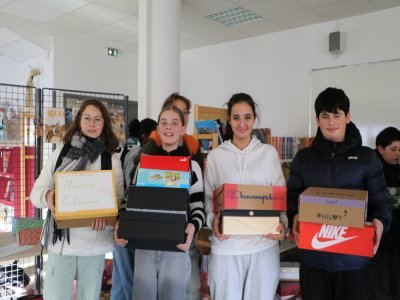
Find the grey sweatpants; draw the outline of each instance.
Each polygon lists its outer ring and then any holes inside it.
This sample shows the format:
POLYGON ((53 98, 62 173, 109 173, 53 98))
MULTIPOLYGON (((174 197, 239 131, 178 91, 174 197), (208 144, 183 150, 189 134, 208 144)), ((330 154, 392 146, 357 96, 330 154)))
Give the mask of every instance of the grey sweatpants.
POLYGON ((279 279, 280 271, 280 265, 278 244, 275 246, 257 253, 245 255, 218 255, 212 254, 209 261, 208 272, 209 283, 212 299, 223 300, 270 300, 274 299, 279 279))

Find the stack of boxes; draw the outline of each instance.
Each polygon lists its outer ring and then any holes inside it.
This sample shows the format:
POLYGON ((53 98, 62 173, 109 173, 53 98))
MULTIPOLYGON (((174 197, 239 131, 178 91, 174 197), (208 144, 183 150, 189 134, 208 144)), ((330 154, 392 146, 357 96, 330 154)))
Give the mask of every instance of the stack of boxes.
POLYGON ((140 166, 137 173, 136 180, 136 185, 131 185, 128 190, 127 209, 121 212, 119 220, 119 237, 128 240, 128 247, 139 249, 143 249, 167 251, 181 251, 175 246, 185 242, 185 228, 188 221, 187 216, 189 196, 190 180, 190 157, 172 156, 168 156, 142 155, 140 166))
POLYGON ((282 186, 264 186, 237 184, 224 184, 214 191, 214 206, 215 212, 221 212, 222 220, 222 234, 233 234, 256 235, 262 234, 275 233, 279 223, 280 211, 286 211, 286 187, 282 186))
POLYGON ((338 253, 357 255, 371 257, 373 256, 373 245, 374 229, 372 225, 365 223, 368 197, 368 192, 360 190, 338 189, 309 187, 299 196, 299 210, 300 232, 298 247, 302 249, 316 250, 320 251, 338 253))

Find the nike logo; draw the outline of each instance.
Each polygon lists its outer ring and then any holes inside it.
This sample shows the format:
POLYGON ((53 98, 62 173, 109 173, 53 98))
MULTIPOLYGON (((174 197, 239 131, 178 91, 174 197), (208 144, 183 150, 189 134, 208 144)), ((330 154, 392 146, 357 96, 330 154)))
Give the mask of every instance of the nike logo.
POLYGON ((345 238, 341 237, 337 239, 333 240, 326 241, 322 241, 318 240, 318 234, 320 233, 316 233, 312 240, 311 244, 314 249, 323 249, 334 245, 339 244, 357 237, 358 236, 349 237, 345 238))

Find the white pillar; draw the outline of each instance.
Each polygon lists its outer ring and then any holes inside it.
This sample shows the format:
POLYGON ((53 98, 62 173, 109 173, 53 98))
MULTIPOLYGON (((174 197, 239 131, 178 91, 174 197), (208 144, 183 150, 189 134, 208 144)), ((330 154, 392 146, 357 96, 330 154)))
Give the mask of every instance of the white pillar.
POLYGON ((181 8, 181 0, 139 0, 139 47, 138 64, 139 68, 138 72, 138 114, 139 120, 148 117, 156 119, 161 109, 161 106, 166 97, 173 92, 179 91, 180 86, 180 30, 181 8))

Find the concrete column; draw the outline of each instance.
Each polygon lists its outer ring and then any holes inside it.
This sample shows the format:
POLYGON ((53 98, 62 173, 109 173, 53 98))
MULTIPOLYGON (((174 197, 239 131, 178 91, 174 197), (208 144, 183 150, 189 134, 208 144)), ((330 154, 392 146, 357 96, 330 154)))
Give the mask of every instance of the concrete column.
POLYGON ((179 91, 180 87, 180 30, 181 8, 181 0, 139 0, 139 47, 138 64, 139 68, 138 79, 138 112, 139 120, 146 117, 157 118, 163 102, 167 96, 173 92, 179 91))

